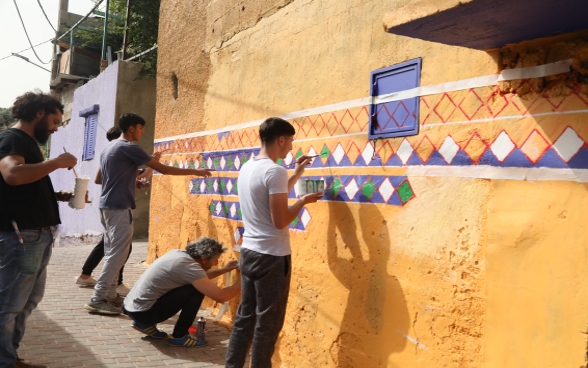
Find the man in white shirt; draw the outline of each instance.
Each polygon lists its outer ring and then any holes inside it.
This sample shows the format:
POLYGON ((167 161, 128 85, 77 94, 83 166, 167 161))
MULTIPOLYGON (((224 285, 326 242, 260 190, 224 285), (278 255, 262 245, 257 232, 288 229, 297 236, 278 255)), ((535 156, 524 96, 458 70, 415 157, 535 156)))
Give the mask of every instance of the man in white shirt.
POLYGON ((227 353, 226 368, 240 368, 244 366, 249 346, 251 346, 251 366, 258 368, 271 367, 271 359, 276 341, 284 322, 289 291, 291 272, 291 252, 288 225, 295 219, 304 205, 316 202, 323 193, 314 193, 303 196, 292 206, 288 207, 288 194, 303 173, 305 167, 311 163, 311 156, 302 156, 297 159, 293 175, 289 177, 286 169, 276 163, 278 159, 284 159, 292 149, 295 130, 291 124, 281 118, 269 118, 262 123, 259 130, 262 146, 259 154, 241 167, 238 180, 238 192, 245 229, 239 264, 242 278, 242 300, 237 313, 227 353))

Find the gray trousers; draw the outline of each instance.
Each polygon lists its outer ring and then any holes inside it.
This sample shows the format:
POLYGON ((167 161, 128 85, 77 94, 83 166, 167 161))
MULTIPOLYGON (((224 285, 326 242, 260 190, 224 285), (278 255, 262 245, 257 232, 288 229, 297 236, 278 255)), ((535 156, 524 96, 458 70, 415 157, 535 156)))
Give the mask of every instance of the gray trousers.
POLYGON ((230 338, 226 360, 226 368, 240 368, 244 366, 248 351, 251 345, 251 367, 260 368, 271 367, 271 359, 274 352, 275 344, 284 322, 291 278, 291 256, 276 256, 266 255, 242 248, 239 263, 241 272, 242 292, 242 301, 237 311, 234 326, 230 338))
POLYGON ((118 297, 116 292, 118 275, 128 256, 132 239, 133 231, 132 214, 131 209, 101 209, 101 221, 105 229, 104 238, 104 258, 105 262, 94 289, 94 293, 92 297, 92 301, 97 302, 107 298, 112 299, 118 297))

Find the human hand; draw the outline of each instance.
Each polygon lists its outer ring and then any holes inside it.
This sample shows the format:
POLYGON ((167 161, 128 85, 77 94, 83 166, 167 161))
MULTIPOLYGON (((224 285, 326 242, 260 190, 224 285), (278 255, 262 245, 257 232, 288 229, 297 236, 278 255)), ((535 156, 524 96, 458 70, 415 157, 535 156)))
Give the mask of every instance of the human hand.
POLYGON ((317 156, 307 156, 303 155, 298 158, 295 163, 295 167, 294 172, 295 175, 301 175, 304 171, 306 167, 312 163, 312 159, 317 156))
POLYGON ((237 269, 239 268, 238 263, 239 262, 235 260, 231 260, 222 268, 227 271, 227 272, 232 270, 237 269))
POLYGON ((77 163, 77 158, 71 154, 66 152, 61 154, 54 159, 57 163, 59 168, 65 168, 72 169, 77 163))
POLYGON ((159 162, 161 158, 162 154, 162 152, 155 152, 152 156, 153 159, 159 162))
POLYGON ((200 176, 206 177, 210 177, 212 174, 211 175, 211 170, 207 169, 195 169, 195 175, 200 176))
POLYGON ((138 189, 142 189, 150 186, 150 182, 145 178, 139 178, 141 179, 137 179, 135 183, 135 187, 138 189))
POLYGON ((310 193, 303 196, 301 198, 304 204, 316 203, 319 199, 323 197, 324 193, 325 192, 319 192, 315 193, 310 193))

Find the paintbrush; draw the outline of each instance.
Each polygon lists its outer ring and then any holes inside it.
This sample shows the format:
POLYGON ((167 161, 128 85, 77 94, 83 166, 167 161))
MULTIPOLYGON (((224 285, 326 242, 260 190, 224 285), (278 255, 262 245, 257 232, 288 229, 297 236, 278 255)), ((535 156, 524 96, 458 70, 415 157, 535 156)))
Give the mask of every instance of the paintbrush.
MULTIPOLYGON (((314 155, 307 158, 315 158, 321 156, 319 157, 324 158, 328 156, 328 153, 324 152, 323 153, 314 155)), ((285 167, 290 167, 296 164, 297 162, 295 161, 285 167)))
MULTIPOLYGON (((74 166, 73 168, 72 166, 72 169, 76 178, 78 177, 77 173, 74 166)), ((68 153, 65 148, 66 147, 63 147, 63 151, 66 153, 68 153)))

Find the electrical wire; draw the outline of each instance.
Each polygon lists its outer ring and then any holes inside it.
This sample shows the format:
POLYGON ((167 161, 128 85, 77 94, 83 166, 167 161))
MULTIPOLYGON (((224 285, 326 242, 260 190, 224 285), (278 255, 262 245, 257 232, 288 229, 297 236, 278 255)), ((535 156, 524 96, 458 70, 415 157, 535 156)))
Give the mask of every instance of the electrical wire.
POLYGON ((35 55, 39 61, 40 62, 43 64, 48 64, 53 60, 49 60, 48 62, 43 62, 38 55, 30 39, 23 20, 18 7, 16 0, 13 0, 13 2, 16 8, 20 21, 22 25, 28 41, 35 55))
POLYGON ((38 4, 42 11, 47 21, 51 27, 56 33, 57 31, 50 21, 40 1, 41 0, 37 0, 38 4))
MULTIPOLYGON (((25 51, 27 51, 31 49, 31 47, 25 49, 15 53, 11 53, 11 55, 8 55, 2 58, 0 58, 0 61, 14 56, 13 54, 19 54, 25 51)), ((53 38, 50 39, 45 41, 38 44, 34 45, 34 47, 44 44, 53 40, 53 38)))

